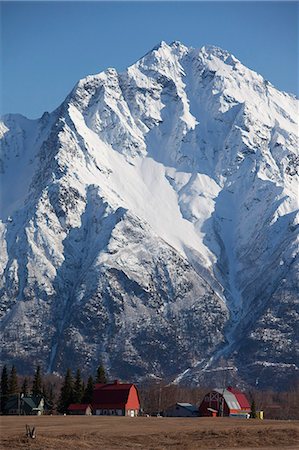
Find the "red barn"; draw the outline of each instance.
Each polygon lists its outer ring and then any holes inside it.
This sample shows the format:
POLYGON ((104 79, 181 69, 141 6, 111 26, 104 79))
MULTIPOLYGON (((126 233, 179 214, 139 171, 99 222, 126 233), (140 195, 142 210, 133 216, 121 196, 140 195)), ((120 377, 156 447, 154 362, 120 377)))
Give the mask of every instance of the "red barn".
POLYGON ((134 384, 129 384, 121 383, 117 380, 111 384, 96 384, 93 394, 93 400, 92 404, 94 413, 97 415, 110 415, 136 417, 139 414, 140 406, 139 396, 137 388, 134 384))
POLYGON ((228 389, 216 389, 206 394, 199 408, 199 412, 201 416, 211 416, 211 410, 217 411, 217 415, 221 416, 248 417, 251 411, 251 408, 247 398, 246 398, 245 394, 238 390, 231 387, 226 388, 228 389))

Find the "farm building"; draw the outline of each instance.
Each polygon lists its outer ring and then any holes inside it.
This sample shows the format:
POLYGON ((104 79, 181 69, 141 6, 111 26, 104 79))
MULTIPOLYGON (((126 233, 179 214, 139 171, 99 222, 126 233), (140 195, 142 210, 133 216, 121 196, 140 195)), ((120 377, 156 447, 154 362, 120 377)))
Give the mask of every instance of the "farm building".
POLYGON ((139 414, 140 404, 138 391, 135 385, 122 383, 116 380, 114 383, 104 384, 96 384, 94 389, 92 407, 95 415, 106 415, 127 416, 134 417, 139 414))
POLYGON ((226 388, 228 389, 216 389, 206 394, 199 408, 200 416, 208 416, 215 415, 214 412, 217 411, 217 416, 221 416, 248 417, 251 411, 250 405, 244 393, 243 393, 238 390, 231 387, 226 388))
POLYGON ((81 404, 78 403, 74 404, 70 404, 68 408, 68 413, 71 415, 92 415, 92 410, 91 405, 87 404, 81 404))
POLYGON ((15 395, 11 395, 6 403, 5 407, 7 414, 12 415, 41 415, 50 411, 50 405, 46 401, 43 396, 37 395, 35 396, 31 395, 27 396, 16 394, 15 395))
POLYGON ((177 404, 171 406, 165 410, 163 415, 167 417, 198 417, 199 415, 198 407, 195 406, 189 403, 175 403, 177 404))

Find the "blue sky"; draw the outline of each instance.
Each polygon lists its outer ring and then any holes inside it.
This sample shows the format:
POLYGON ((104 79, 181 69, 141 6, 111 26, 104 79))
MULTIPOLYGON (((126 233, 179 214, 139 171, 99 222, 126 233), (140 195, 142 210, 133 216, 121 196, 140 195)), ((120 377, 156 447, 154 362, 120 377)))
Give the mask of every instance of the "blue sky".
POLYGON ((61 103, 77 81, 88 74, 96 73, 111 67, 121 70, 131 64, 162 40, 168 42, 179 40, 189 46, 200 47, 206 44, 213 44, 230 51, 244 64, 260 73, 278 88, 298 95, 298 3, 294 2, 183 2, 2 2, 1 27, 1 51, 2 55, 1 80, 2 113, 19 112, 31 118, 37 118, 45 111, 52 111, 61 103))

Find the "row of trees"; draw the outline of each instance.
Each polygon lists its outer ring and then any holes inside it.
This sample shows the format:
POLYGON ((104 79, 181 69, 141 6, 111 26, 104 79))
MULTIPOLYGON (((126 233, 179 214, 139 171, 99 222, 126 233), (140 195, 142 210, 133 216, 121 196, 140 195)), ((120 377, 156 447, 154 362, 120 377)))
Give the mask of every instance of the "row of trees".
POLYGON ((4 366, 1 375, 1 413, 5 412, 5 406, 8 400, 11 395, 22 394, 26 397, 30 392, 34 395, 42 395, 48 397, 49 400, 51 400, 51 392, 46 392, 46 386, 42 383, 41 370, 40 366, 37 366, 30 388, 30 383, 27 377, 23 378, 23 382, 20 386, 16 368, 12 365, 10 372, 5 364, 4 366))
MULTIPOLYGON (((72 374, 71 370, 67 369, 64 379, 57 375, 43 375, 39 366, 37 368, 33 377, 19 377, 14 366, 8 371, 7 365, 3 367, 1 378, 1 412, 5 413, 4 405, 10 395, 21 394, 43 395, 49 404, 53 406, 53 410, 57 410, 62 413, 66 412, 70 403, 91 403, 93 390, 96 383, 107 383, 107 377, 104 367, 101 363, 95 374, 84 380, 79 369, 72 374)), ((138 385, 142 409, 149 414, 153 414, 162 411, 176 402, 189 402, 198 406, 205 394, 213 386, 190 387, 173 385, 161 380, 146 382, 138 385)), ((258 410, 263 410, 266 418, 279 419, 299 419, 299 381, 288 387, 288 391, 282 392, 251 390, 248 394, 253 411, 258 410)))
POLYGON ((80 369, 77 369, 74 378, 70 369, 67 370, 62 384, 60 377, 53 375, 42 375, 41 367, 37 365, 35 373, 32 379, 28 377, 19 377, 15 365, 9 370, 6 365, 2 368, 1 379, 1 413, 5 415, 7 402, 11 395, 22 395, 26 396, 31 395, 36 396, 40 395, 44 397, 51 409, 55 409, 55 402, 58 411, 62 413, 66 412, 68 407, 72 403, 90 403, 92 400, 93 391, 95 383, 101 383, 105 384, 107 381, 106 371, 101 363, 94 377, 89 376, 86 385, 82 377, 80 369))
POLYGON ((107 380, 106 372, 103 366, 104 365, 100 365, 97 370, 95 378, 89 375, 86 386, 83 380, 80 369, 77 369, 75 376, 75 378, 73 378, 71 370, 67 369, 65 376, 63 385, 62 385, 58 402, 57 410, 62 413, 66 412, 68 407, 72 403, 91 403, 92 401, 93 392, 95 383, 99 383, 106 384, 107 380))

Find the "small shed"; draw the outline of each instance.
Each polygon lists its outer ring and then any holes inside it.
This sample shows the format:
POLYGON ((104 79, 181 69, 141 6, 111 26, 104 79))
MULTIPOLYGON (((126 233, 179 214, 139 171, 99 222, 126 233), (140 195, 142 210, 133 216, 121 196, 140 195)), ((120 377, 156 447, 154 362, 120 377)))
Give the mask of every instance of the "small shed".
POLYGON ((242 417, 247 418, 251 411, 251 408, 248 400, 245 394, 238 390, 232 387, 227 387, 229 388, 215 389, 207 393, 202 401, 199 407, 199 412, 201 416, 211 416, 211 410, 217 411, 217 416, 221 417, 226 416, 242 417))
POLYGON ((198 417, 199 415, 198 407, 189 403, 175 403, 177 404, 171 406, 165 410, 163 415, 167 417, 198 417))
POLYGON ((92 408, 90 404, 81 404, 78 403, 74 404, 70 404, 67 411, 71 415, 92 415, 92 408))

